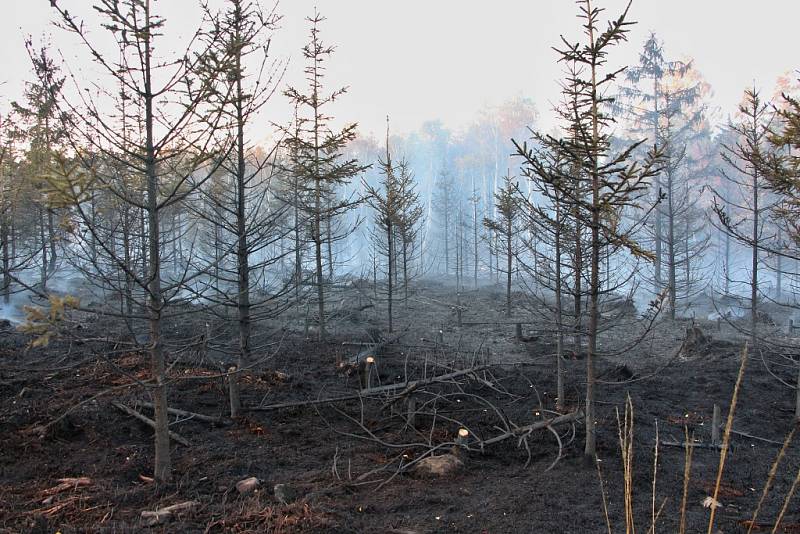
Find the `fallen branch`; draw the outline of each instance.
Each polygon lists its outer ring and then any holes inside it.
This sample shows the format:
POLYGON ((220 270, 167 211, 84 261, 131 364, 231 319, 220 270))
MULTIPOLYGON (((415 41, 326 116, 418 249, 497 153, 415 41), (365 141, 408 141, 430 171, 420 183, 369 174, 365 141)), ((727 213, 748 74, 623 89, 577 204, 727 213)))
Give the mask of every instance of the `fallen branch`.
POLYGON ((573 423, 582 419, 584 415, 582 411, 578 411, 533 423, 528 425, 513 428, 513 429, 490 439, 478 442, 482 446, 493 444, 510 438, 524 436, 538 430, 548 429, 557 426, 569 423, 573 423))
MULTIPOLYGON (((215 417, 197 413, 175 408, 168 408, 168 413, 169 413, 190 419, 194 419, 205 422, 210 424, 219 426, 224 424, 227 421, 221 417, 215 417)), ((152 402, 142 401, 137 401, 136 404, 145 408, 154 409, 152 402)))
POLYGON ((242 408, 246 411, 269 411, 288 408, 326 404, 338 403, 357 399, 365 397, 375 396, 402 390, 398 395, 405 395, 423 386, 431 384, 444 382, 457 378, 471 375, 491 367, 488 365, 484 365, 464 370, 458 371, 426 379, 401 382, 362 390, 357 393, 337 397, 289 402, 249 408, 242 408))
POLYGON ((751 439, 762 442, 779 446, 781 446, 784 444, 781 442, 775 441, 765 438, 757 436, 737 430, 731 429, 731 434, 737 435, 746 438, 751 439))
MULTIPOLYGON (((121 411, 135 418, 151 427, 154 431, 156 429, 156 425, 154 421, 135 410, 118 402, 113 401, 111 404, 121 411)), ((185 446, 190 446, 189 441, 173 431, 169 431, 169 437, 173 440, 185 446)))
POLYGON ((54 495, 61 492, 69 490, 73 490, 81 486, 87 486, 91 484, 91 479, 87 477, 78 477, 74 478, 65 478, 57 479, 59 484, 44 491, 42 495, 49 496, 54 495))
POLYGON ((698 442, 687 442, 664 441, 660 441, 657 443, 661 446, 674 447, 678 447, 684 449, 688 446, 688 447, 704 449, 721 450, 723 445, 698 442))

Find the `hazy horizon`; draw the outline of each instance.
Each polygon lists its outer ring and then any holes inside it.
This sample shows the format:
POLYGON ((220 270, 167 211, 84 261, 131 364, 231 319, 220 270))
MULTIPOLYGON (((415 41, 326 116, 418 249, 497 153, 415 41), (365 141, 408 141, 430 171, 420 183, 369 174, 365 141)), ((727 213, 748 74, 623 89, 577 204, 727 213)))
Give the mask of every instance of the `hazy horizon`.
MULTIPOLYGON (((550 109, 558 94, 559 66, 552 48, 559 44, 559 36, 576 39, 579 31, 574 1, 542 0, 535 2, 500 1, 485 9, 479 3, 447 1, 430 3, 414 0, 394 5, 378 2, 346 2, 297 0, 277 5, 283 20, 273 39, 273 56, 291 59, 283 84, 301 85, 303 64, 300 49, 307 40, 308 25, 304 18, 313 13, 315 4, 327 19, 322 28, 322 39, 337 47, 328 69, 328 87, 349 86, 349 93, 332 109, 338 120, 359 123, 361 134, 382 136, 386 115, 391 115, 393 132, 401 134, 417 130, 425 121, 440 120, 446 127, 458 131, 471 123, 482 109, 519 97, 532 99, 540 115, 540 126, 546 130, 554 126, 550 109)), ((631 6, 631 19, 638 22, 614 59, 615 65, 632 65, 651 30, 664 42, 667 58, 693 58, 696 68, 715 91, 711 105, 717 107, 722 118, 734 112, 744 89, 754 83, 769 97, 779 75, 798 68, 791 24, 800 18, 800 3, 766 0, 754 11, 750 2, 694 2, 675 0, 667 10, 661 2, 638 0, 631 6)), ((38 43, 43 35, 49 35, 53 45, 63 51, 68 65, 75 66, 72 38, 50 24, 53 14, 49 0, 14 4, 0 22, 0 28, 7 37, 0 58, 6 68, 0 79, 7 100, 20 99, 23 83, 33 77, 23 41, 29 33, 38 43)), ((194 2, 156 0, 155 11, 167 17, 167 38, 187 37, 199 22, 200 11, 194 2), (190 4, 192 11, 180 10, 190 4)), ((286 99, 278 93, 263 114, 264 131, 256 134, 261 138, 267 135, 269 123, 287 121, 286 99)), ((73 0, 58 1, 81 18, 91 10, 73 0)), ((608 0, 606 15, 616 17, 626 2, 622 0, 608 0)), ((211 6, 223 5, 221 0, 212 0, 211 6)))

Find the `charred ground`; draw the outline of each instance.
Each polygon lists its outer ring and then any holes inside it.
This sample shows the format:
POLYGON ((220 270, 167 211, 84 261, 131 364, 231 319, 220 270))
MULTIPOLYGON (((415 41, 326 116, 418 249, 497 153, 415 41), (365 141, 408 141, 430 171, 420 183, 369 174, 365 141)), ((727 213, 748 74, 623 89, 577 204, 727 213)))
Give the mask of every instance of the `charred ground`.
MULTIPOLYGON (((371 385, 383 385, 481 366, 473 377, 428 387, 422 395, 448 395, 436 401, 437 422, 421 411, 412 429, 403 410, 377 397, 253 412, 226 422, 226 390, 219 363, 225 358, 198 350, 177 360, 170 372, 170 407, 221 417, 220 425, 189 419, 171 427, 191 443, 188 447, 173 443, 176 480, 166 488, 151 484, 151 429, 111 406, 113 400, 149 413, 137 401, 148 399, 145 391, 130 382, 147 377, 147 355, 133 351, 102 357, 103 339, 120 328, 112 318, 103 323, 74 317, 81 335, 58 338, 44 348, 28 348, 29 338, 8 326, 0 335, 0 492, 0 530, 7 532, 138 532, 144 528, 140 513, 187 501, 197 502, 194 508, 150 529, 157 532, 607 532, 597 468, 583 463, 580 425, 559 427, 563 450, 550 431, 532 433, 525 443, 515 437, 477 450, 457 451, 465 466, 447 477, 427 478, 396 468, 425 453, 425 447, 399 447, 409 443, 452 443, 462 422, 486 438, 500 433, 496 406, 512 427, 544 420, 555 405, 552 337, 543 325, 525 325, 522 341, 515 337, 514 319, 506 320, 494 287, 462 294, 462 327, 458 326, 451 287, 426 283, 398 313, 403 336, 380 351, 371 385), (249 476, 260 479, 258 491, 240 496, 235 484, 249 476), (61 478, 89 478, 64 491, 53 491, 61 478)), ((657 422, 661 441, 681 441, 685 425, 703 443, 709 443, 713 404, 719 404, 725 417, 740 364, 741 339, 729 325, 698 321, 694 324, 712 339, 682 348, 688 322, 659 321, 648 342, 599 363, 603 381, 626 383, 600 385, 599 457, 611 523, 615 528, 624 523, 622 474, 616 413, 630 394, 635 411, 634 501, 639 528, 648 528, 651 520, 654 437, 657 422)), ((352 305, 341 309, 332 338, 321 344, 305 333, 303 312, 298 311, 294 322, 260 325, 272 332, 273 344, 265 351, 262 363, 247 373, 242 392, 247 407, 344 396, 358 391, 361 373, 346 361, 362 348, 349 343, 370 342, 383 323, 382 309, 352 305)), ((723 532, 744 532, 778 451, 781 443, 793 425, 793 394, 765 371, 762 361, 771 355, 751 353, 737 407, 732 440, 720 494, 717 527, 723 532)), ((683 483, 684 450, 660 446, 655 507, 665 501, 659 520, 659 529, 677 532, 683 483)), ((717 450, 698 448, 694 452, 687 510, 688 532, 705 530, 709 515, 701 502, 712 493, 719 460, 717 450)), ((759 518, 769 531, 798 470, 800 452, 791 446, 759 518)), ((579 353, 567 359, 567 411, 579 410, 582 402, 584 363, 579 353)), ((206 320, 190 315, 175 320, 174 331, 203 333, 206 320)), ((782 531, 800 530, 800 513, 791 504, 782 531)), ((791 383, 792 369, 787 366, 785 378, 791 383)))

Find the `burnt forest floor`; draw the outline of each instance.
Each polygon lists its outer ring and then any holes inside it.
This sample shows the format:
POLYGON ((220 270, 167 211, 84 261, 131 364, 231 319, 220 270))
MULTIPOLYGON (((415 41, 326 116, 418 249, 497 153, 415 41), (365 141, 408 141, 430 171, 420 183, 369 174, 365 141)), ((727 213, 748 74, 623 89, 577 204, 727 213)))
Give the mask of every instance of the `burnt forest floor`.
MULTIPOLYGON (((396 330, 404 335, 379 353, 371 386, 481 366, 476 376, 423 390, 439 415, 436 419, 423 409, 411 428, 402 409, 377 397, 253 412, 217 426, 191 418, 172 425, 191 445, 172 444, 174 482, 157 489, 152 482, 152 430, 111 406, 113 400, 136 407, 148 394, 131 383, 149 377, 145 352, 118 350, 98 358, 88 347, 112 328, 107 321, 82 320, 82 337, 95 341, 54 340, 48 347, 26 348, 30 339, 7 325, 0 334, 0 532, 389 532, 402 533, 467 532, 607 532, 597 467, 583 462, 583 425, 555 427, 564 447, 560 450, 554 434, 547 430, 458 453, 464 467, 442 478, 429 478, 396 467, 425 453, 425 443, 450 443, 463 423, 486 438, 499 434, 503 425, 526 425, 549 417, 556 404, 552 326, 525 324, 522 339, 515 339, 514 319, 504 318, 502 290, 490 287, 461 295, 462 327, 458 327, 452 288, 430 283, 405 305, 397 304, 396 330), (195 507, 161 524, 145 528, 140 513, 187 501, 196 501, 195 507), (260 483, 256 491, 240 496, 235 483, 256 476, 260 483), (59 478, 86 478, 59 492, 59 478), (290 495, 275 496, 274 485, 281 483, 290 495)), ((598 453, 613 531, 624 529, 623 482, 616 414, 629 394, 634 408, 633 502, 638 530, 646 532, 651 520, 654 440, 657 426, 661 441, 682 441, 685 426, 703 443, 709 443, 713 404, 720 404, 724 422, 739 368, 742 340, 732 331, 718 332, 715 323, 697 323, 712 338, 687 347, 676 357, 687 323, 660 320, 645 343, 597 362, 602 380, 598 393, 598 453)), ((385 325, 383 312, 359 303, 349 315, 331 319, 331 339, 318 343, 299 312, 294 321, 275 322, 264 362, 244 374, 242 402, 248 407, 347 395, 359 390, 359 369, 346 361, 385 325)), ((774 355, 752 350, 739 397, 719 499, 716 527, 721 532, 745 532, 780 444, 793 428, 794 392, 775 380, 763 367, 770 360, 791 386, 797 369, 774 355)), ((224 417, 228 400, 219 364, 200 356, 179 360, 170 370, 169 398, 171 407, 224 417)), ((656 502, 659 532, 678 532, 685 451, 663 445, 658 451, 656 502)), ((719 462, 717 450, 696 448, 693 455, 686 513, 687 532, 706 532, 709 510, 701 504, 712 492, 719 462)), ((769 532, 800 466, 800 444, 790 445, 759 517, 760 526, 769 532)), ((582 407, 585 359, 570 351, 565 361, 567 413, 582 407)), ((800 507, 796 496, 783 520, 783 532, 800 532, 800 507)), ((609 343, 637 337, 633 331, 608 333, 609 343)), ((180 329, 203 329, 202 320, 181 319, 180 329)))

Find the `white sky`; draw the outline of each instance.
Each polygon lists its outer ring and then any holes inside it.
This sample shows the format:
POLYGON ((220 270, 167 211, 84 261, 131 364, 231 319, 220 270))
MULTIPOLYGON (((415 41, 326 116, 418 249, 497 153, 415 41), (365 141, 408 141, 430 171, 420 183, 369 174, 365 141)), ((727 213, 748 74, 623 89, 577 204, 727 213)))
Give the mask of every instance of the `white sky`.
MULTIPOLYGON (((278 9, 284 17, 281 30, 275 35, 274 51, 291 57, 287 81, 300 84, 302 65, 299 49, 307 40, 306 16, 312 13, 315 3, 328 19, 321 32, 324 39, 338 48, 329 66, 330 87, 341 84, 350 85, 350 93, 337 103, 333 113, 342 120, 359 122, 361 132, 381 132, 389 113, 396 134, 416 129, 426 120, 439 119, 455 130, 471 122, 480 108, 520 95, 534 99, 546 128, 551 125, 550 102, 557 100, 559 70, 551 47, 559 43, 559 33, 576 39, 579 29, 573 0, 316 0, 283 0, 278 9)), ((715 102, 725 116, 734 110, 745 87, 755 82, 768 97, 779 74, 800 68, 800 38, 797 33, 800 2, 789 0, 634 0, 630 17, 639 22, 612 62, 621 65, 635 63, 643 42, 651 29, 665 42, 668 57, 690 56, 715 91, 715 102)), ((0 109, 20 95, 23 81, 32 77, 22 36, 49 33, 72 65, 76 48, 70 46, 73 40, 48 24, 52 14, 48 0, 4 0, 0 28, 0 84, 0 109)), ((156 10, 168 18, 167 31, 187 37, 199 19, 196 0, 156 0, 156 10)), ((264 124, 286 120, 288 104, 279 94, 263 118, 264 124)), ((90 0, 59 0, 59 4, 79 16, 89 12, 90 0)), ((626 0, 600 0, 608 15, 616 15, 626 0)))

